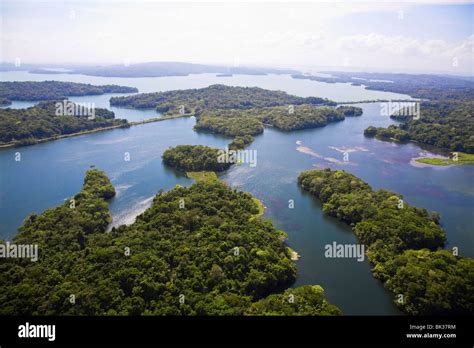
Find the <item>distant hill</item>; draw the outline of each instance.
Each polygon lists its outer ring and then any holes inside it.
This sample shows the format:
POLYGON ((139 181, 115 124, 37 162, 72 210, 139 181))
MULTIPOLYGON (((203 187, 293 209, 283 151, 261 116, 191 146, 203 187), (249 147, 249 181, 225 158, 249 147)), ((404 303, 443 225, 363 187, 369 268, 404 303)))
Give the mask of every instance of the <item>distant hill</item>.
POLYGON ((75 67, 71 67, 70 71, 54 71, 54 69, 49 69, 41 68, 31 69, 29 72, 43 74, 60 73, 77 74, 81 74, 93 76, 112 77, 152 77, 175 76, 185 76, 191 74, 209 73, 224 74, 237 74, 254 75, 277 74, 294 74, 298 71, 286 69, 276 69, 226 66, 210 65, 197 64, 177 62, 151 62, 147 63, 142 63, 127 65, 122 64, 118 65, 89 66, 75 67))
POLYGON ((330 77, 324 77, 313 75, 294 74, 292 77, 298 79, 307 79, 321 82, 334 83, 338 82, 345 83, 351 83, 354 85, 359 85, 363 84, 367 89, 398 93, 407 94, 415 98, 432 99, 454 99, 458 100, 474 97, 474 80, 468 77, 452 75, 410 74, 394 73, 378 73, 356 72, 326 71, 319 72, 330 75, 330 77))

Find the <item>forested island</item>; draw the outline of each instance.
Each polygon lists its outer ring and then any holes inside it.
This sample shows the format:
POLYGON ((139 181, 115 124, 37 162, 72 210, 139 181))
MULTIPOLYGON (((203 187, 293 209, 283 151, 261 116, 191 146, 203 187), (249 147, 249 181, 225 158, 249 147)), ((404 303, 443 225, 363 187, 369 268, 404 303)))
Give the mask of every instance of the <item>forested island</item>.
POLYGON ((159 113, 168 114, 191 113, 198 115, 204 110, 229 109, 238 109, 261 108, 261 107, 306 104, 335 105, 336 103, 326 99, 314 97, 310 97, 306 98, 294 96, 281 91, 272 91, 256 87, 234 87, 222 85, 213 85, 204 88, 180 90, 152 93, 143 93, 131 96, 117 97, 110 98, 110 104, 114 106, 121 106, 137 108, 155 108, 159 113))
POLYGON ((29 101, 52 100, 60 100, 70 96, 100 95, 107 93, 137 93, 138 89, 134 87, 129 87, 114 85, 107 85, 97 86, 89 84, 71 82, 51 81, 44 81, 40 82, 32 81, 27 81, 21 82, 16 81, 12 82, 0 82, 0 98, 4 98, 10 101, 29 101))
POLYGON ((374 276, 384 282, 385 286, 396 295, 395 304, 405 312, 413 315, 474 314, 474 259, 457 256, 447 250, 441 250, 446 240, 445 231, 439 226, 440 216, 436 213, 429 214, 425 209, 412 206, 403 201, 401 195, 385 190, 373 191, 369 185, 353 175, 341 170, 322 169, 302 172, 298 178, 298 185, 322 201, 324 212, 349 224, 360 241, 367 246, 366 253, 373 266, 374 276))
POLYGON ((163 160, 165 164, 178 170, 187 172, 188 171, 194 172, 195 171, 214 171, 218 172, 226 170, 233 164, 231 163, 221 163, 218 161, 219 153, 219 149, 212 148, 207 146, 199 145, 178 145, 177 147, 166 149, 162 156, 163 160))
MULTIPOLYGON (((31 145, 43 141, 94 130, 106 129, 110 127, 129 127, 127 120, 115 119, 114 113, 106 109, 99 108, 95 108, 93 117, 84 114, 74 115, 57 115, 57 103, 64 103, 64 101, 49 101, 41 102, 34 106, 24 109, 0 108, 0 145, 16 146, 31 145)), ((72 106, 71 110, 75 111, 74 103, 66 102, 72 106)))
POLYGON ((320 286, 304 286, 276 294, 277 290, 291 284, 296 278, 296 267, 290 259, 289 251, 284 242, 286 234, 275 229, 270 221, 258 219, 259 208, 250 194, 232 189, 218 180, 200 181, 187 188, 178 186, 167 192, 160 191, 154 198, 152 206, 139 216, 132 225, 114 228, 107 234, 106 229, 111 219, 107 200, 115 195, 115 191, 105 173, 91 168, 86 174, 82 190, 66 202, 39 215, 29 215, 12 242, 18 244, 39 244, 39 262, 32 262, 28 259, 0 258, 0 315, 296 315, 337 315, 341 312, 326 300, 320 286))

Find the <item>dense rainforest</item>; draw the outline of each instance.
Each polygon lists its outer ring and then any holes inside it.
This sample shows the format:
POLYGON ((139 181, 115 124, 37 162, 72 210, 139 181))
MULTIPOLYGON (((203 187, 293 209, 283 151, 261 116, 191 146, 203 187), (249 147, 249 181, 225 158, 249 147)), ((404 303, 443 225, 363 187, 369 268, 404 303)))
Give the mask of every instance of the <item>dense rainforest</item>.
POLYGON ((260 119, 253 116, 256 109, 250 109, 253 111, 248 114, 236 109, 231 109, 224 112, 218 112, 212 111, 203 113, 197 120, 193 130, 208 132, 230 136, 241 136, 248 135, 252 136, 260 134, 264 132, 264 126, 260 119))
POLYGON ((284 131, 291 131, 325 126, 329 123, 344 120, 346 116, 360 116, 363 109, 351 106, 327 107, 323 106, 307 105, 266 107, 264 108, 217 110, 204 111, 197 119, 195 130, 203 130, 230 136, 253 135, 262 133, 264 129, 264 125, 271 126, 284 131))
POLYGON ((164 164, 182 171, 215 171, 217 172, 227 170, 233 163, 221 163, 218 161, 219 155, 219 149, 217 149, 202 145, 179 145, 175 147, 166 149, 162 156, 164 164))
MULTIPOLYGON (((70 134, 113 126, 122 127, 126 127, 129 125, 126 120, 116 119, 114 113, 106 109, 98 108, 94 108, 94 117, 92 118, 86 115, 68 116, 58 116, 57 113, 56 101, 46 101, 29 108, 23 109, 0 108, 0 144, 28 145, 36 143, 41 140, 70 134)), ((76 105, 69 101, 70 105, 76 105)))
POLYGON ((317 285, 305 285, 297 288, 285 290, 282 294, 273 294, 252 304, 247 312, 250 315, 270 316, 279 315, 291 316, 298 315, 314 315, 314 313, 318 313, 320 315, 340 315, 341 311, 335 306, 328 303, 324 296, 324 291, 322 287, 317 285), (294 298, 298 300, 293 303, 288 300, 294 298))
POLYGON ((199 182, 187 188, 178 186, 166 193, 161 191, 155 196, 152 206, 139 216, 132 225, 119 227, 105 232, 111 217, 106 200, 114 196, 115 190, 106 175, 96 168, 86 172, 83 189, 70 200, 41 214, 27 217, 12 242, 18 244, 37 244, 39 248, 39 260, 0 258, 0 314, 5 315, 287 315, 338 315, 340 311, 326 301, 320 286, 305 286, 288 290, 280 294, 274 294, 277 290, 292 283, 296 276, 296 267, 290 259, 290 252, 284 242, 286 234, 275 229, 270 221, 258 219, 259 209, 250 194, 232 189, 217 180, 199 182))
POLYGON ((197 89, 180 90, 152 93, 143 93, 135 95, 122 97, 114 97, 110 99, 110 104, 114 106, 122 106, 138 108, 155 108, 158 112, 166 114, 192 113, 198 115, 204 110, 229 109, 244 109, 274 106, 308 104, 335 105, 335 102, 323 98, 311 97, 306 98, 294 96, 281 91, 272 91, 256 87, 234 87, 222 85, 212 85, 208 87, 197 89))
POLYGON ((414 119, 413 117, 403 116, 403 110, 396 115, 390 116, 394 119, 403 122, 398 125, 391 125, 387 128, 375 127, 369 127, 363 132, 367 136, 374 136, 384 139, 403 141, 413 141, 422 144, 431 145, 441 149, 445 149, 451 151, 457 151, 474 154, 474 119, 472 115, 472 110, 474 110, 474 103, 472 100, 466 101, 441 101, 429 101, 420 103, 420 115, 418 119, 414 119))
POLYGON ((108 93, 137 93, 138 89, 134 87, 130 87, 114 85, 107 85, 97 86, 89 84, 71 82, 53 81, 43 81, 39 82, 35 81, 27 81, 21 82, 16 81, 12 82, 0 82, 0 98, 4 98, 11 101, 29 101, 52 100, 57 100, 64 99, 69 96, 74 96, 97 95, 108 93))
POLYGON ((373 272, 396 296, 403 295, 402 301, 398 297, 395 303, 406 313, 416 315, 451 314, 474 314, 474 259, 455 256, 450 251, 442 250, 446 237, 444 230, 439 225, 440 215, 436 213, 429 214, 425 209, 412 206, 403 201, 401 195, 385 190, 373 191, 369 185, 353 175, 341 170, 307 170, 299 175, 298 182, 302 188, 321 200, 324 212, 350 224, 358 239, 367 246, 367 256, 374 267, 373 272))

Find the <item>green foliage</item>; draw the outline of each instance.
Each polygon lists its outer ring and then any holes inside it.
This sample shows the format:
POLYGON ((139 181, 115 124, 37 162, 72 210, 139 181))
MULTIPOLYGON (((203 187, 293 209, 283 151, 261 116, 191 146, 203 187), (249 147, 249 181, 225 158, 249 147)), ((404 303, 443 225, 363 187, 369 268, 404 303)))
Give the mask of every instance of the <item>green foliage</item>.
POLYGON ((86 131, 113 126, 120 126, 124 127, 128 126, 128 121, 120 119, 114 119, 114 113, 106 109, 95 108, 95 118, 91 119, 87 116, 60 116, 56 115, 55 101, 49 101, 47 102, 41 102, 37 105, 26 109, 0 109, 0 143, 5 144, 27 145, 36 143, 39 140, 86 131))
POLYGON ((211 171, 207 171, 189 172, 189 171, 185 173, 187 177, 194 180, 198 182, 203 181, 210 182, 218 180, 218 178, 215 172, 211 171))
POLYGON ((324 292, 323 288, 317 285, 306 285, 296 288, 288 289, 281 294, 274 294, 256 302, 251 305, 246 314, 251 315, 261 315, 265 316, 284 315, 288 316, 301 315, 309 316, 320 315, 340 315, 341 311, 335 306, 328 303, 324 296, 324 292))
POLYGON ((326 99, 312 97, 304 98, 290 95, 281 91, 272 91, 254 87, 235 87, 220 85, 212 85, 205 88, 197 89, 179 90, 154 93, 144 93, 131 96, 121 97, 113 97, 110 101, 111 105, 120 106, 125 106, 137 108, 156 108, 157 111, 167 114, 175 114, 179 113, 182 106, 185 108, 185 112, 191 112, 199 115, 203 110, 230 109, 241 109, 258 108, 271 106, 284 105, 315 104, 335 105, 335 103, 326 99))
POLYGON ((96 197, 105 199, 106 200, 110 199, 115 196, 116 192, 114 187, 111 183, 107 176, 102 172, 96 169, 92 169, 87 171, 85 178, 83 187, 83 191, 93 195, 96 197))
POLYGON ((389 250, 393 253, 397 253, 403 250, 426 248, 434 250, 444 245, 445 239, 445 233, 425 209, 414 207, 400 200, 402 196, 386 190, 373 191, 370 186, 357 177, 342 170, 311 170, 303 172, 299 175, 298 182, 301 187, 320 199, 323 203, 323 211, 328 214, 353 225, 354 232, 360 240, 370 248, 379 241, 383 241, 385 250, 389 250))
MULTIPOLYGON (((263 123, 259 119, 251 117, 240 116, 222 117, 218 116, 214 113, 206 113, 199 118, 194 128, 197 131, 205 131, 230 136, 234 136, 255 135, 263 133, 264 129, 263 123)), ((240 110, 229 110, 228 112, 234 114, 232 113, 240 114, 240 110)))
POLYGON ((408 132, 402 129, 395 125, 391 125, 386 128, 369 126, 368 128, 364 130, 364 135, 368 137, 376 137, 387 140, 393 140, 402 142, 410 140, 410 136, 408 132))
POLYGON ((64 99, 69 96, 101 95, 107 93, 134 93, 138 92, 138 88, 113 85, 108 85, 96 86, 89 84, 71 82, 53 81, 44 81, 40 82, 34 81, 27 81, 21 82, 16 81, 12 82, 0 82, 0 96, 9 100, 26 101, 55 100, 64 99))
POLYGON ((333 122, 344 120, 344 109, 340 107, 339 108, 327 107, 319 107, 311 105, 302 105, 300 106, 295 106, 291 112, 287 107, 278 107, 259 110, 258 116, 262 121, 263 123, 285 131, 290 131, 310 128, 321 127, 333 122))
POLYGON ((474 260, 470 258, 454 257, 451 252, 444 250, 433 252, 426 249, 420 250, 408 250, 383 264, 379 264, 374 270, 375 276, 386 282, 386 286, 395 294, 404 294, 404 301, 396 303, 406 312, 413 315, 468 314, 474 313, 474 260))
MULTIPOLYGON (((27 217, 13 243, 39 243, 39 262, 34 262, 24 259, 0 259, 0 315, 241 315, 247 312, 252 304, 295 280, 296 270, 279 232, 272 226, 271 222, 252 218, 260 211, 248 193, 239 192, 216 180, 199 182, 188 188, 178 186, 166 193, 160 192, 154 199, 152 207, 137 217, 136 222, 129 226, 121 226, 106 233, 110 215, 105 199, 113 195, 113 188, 104 173, 95 169, 87 172, 83 188, 74 198, 76 203, 74 208, 67 202, 40 215, 27 217), (72 294, 76 297, 74 304, 69 301, 72 294), (179 207, 182 199, 186 208, 179 207)), ((312 310, 326 314, 328 307, 320 291, 308 293, 294 289, 304 314, 314 314, 312 310)), ((300 314, 298 307, 291 313, 300 314)))
POLYGON ((305 104, 306 105, 286 106, 281 106, 246 109, 221 109, 204 111, 198 118, 194 129, 208 131, 215 133, 232 136, 253 135, 262 133, 265 125, 271 126, 286 131, 290 131, 324 126, 331 122, 344 120, 346 116, 354 116, 362 114, 362 109, 348 106, 342 106, 337 108, 329 107, 324 107, 305 104))
POLYGON ((432 157, 424 158, 417 158, 416 161, 420 163, 435 165, 445 166, 450 165, 462 165, 466 164, 470 165, 474 164, 474 154, 469 154, 458 152, 456 159, 452 154, 447 158, 430 158, 432 157))
POLYGON ((361 116, 363 112, 363 111, 361 108, 352 106, 340 106, 336 109, 340 112, 345 116, 347 117, 356 116, 361 116))
POLYGON ((162 154, 163 162, 167 165, 182 171, 223 171, 229 168, 233 164, 219 161, 219 150, 211 147, 200 145, 181 145, 168 149, 162 154))
POLYGON ((236 136, 233 140, 229 145, 229 150, 238 150, 243 149, 252 143, 254 139, 251 135, 245 135, 241 136, 236 136))
POLYGON ((367 136, 375 136, 385 139, 392 139, 400 141, 413 141, 422 144, 430 145, 451 151, 456 151, 465 152, 470 154, 474 154, 474 119, 472 116, 472 111, 474 107, 472 100, 461 100, 452 101, 440 100, 420 103, 420 118, 416 119, 402 115, 393 115, 390 117, 405 122, 397 126, 392 124, 387 128, 368 127, 363 133, 367 136))
POLYGON ((404 303, 395 302, 409 314, 473 313, 472 298, 474 264, 472 259, 457 258, 444 251, 436 251, 443 246, 446 239, 445 232, 439 225, 439 213, 428 214, 426 209, 414 207, 402 201, 400 195, 386 190, 373 191, 369 185, 351 174, 341 170, 310 170, 301 173, 298 178, 299 185, 323 202, 323 211, 352 225, 354 232, 361 242, 367 246, 367 255, 374 266, 374 274, 384 282, 386 286, 396 294, 404 294, 404 303))

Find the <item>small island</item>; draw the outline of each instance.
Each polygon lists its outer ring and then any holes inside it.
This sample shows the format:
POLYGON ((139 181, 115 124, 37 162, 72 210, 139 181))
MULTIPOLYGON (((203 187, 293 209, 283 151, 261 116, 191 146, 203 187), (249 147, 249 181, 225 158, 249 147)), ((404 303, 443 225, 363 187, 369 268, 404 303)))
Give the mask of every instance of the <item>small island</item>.
POLYGON ((228 169, 233 163, 228 163, 219 161, 219 149, 212 148, 207 146, 199 145, 180 145, 173 148, 168 149, 162 154, 163 161, 166 165, 181 171, 188 172, 211 171, 221 172, 228 169))

